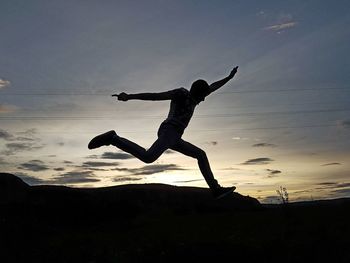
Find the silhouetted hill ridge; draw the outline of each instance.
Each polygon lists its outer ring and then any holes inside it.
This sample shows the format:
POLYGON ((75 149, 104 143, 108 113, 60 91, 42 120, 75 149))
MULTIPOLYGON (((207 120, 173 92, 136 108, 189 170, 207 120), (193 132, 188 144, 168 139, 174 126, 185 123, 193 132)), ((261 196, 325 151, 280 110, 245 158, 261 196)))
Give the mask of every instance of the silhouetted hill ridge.
POLYGON ((33 205, 46 207, 55 206, 63 206, 67 207, 76 206, 89 208, 98 207, 118 207, 120 213, 128 212, 136 213, 168 211, 171 212, 205 212, 256 209, 261 207, 260 203, 254 198, 247 196, 243 196, 238 193, 234 193, 229 196, 219 200, 215 200, 212 196, 209 189, 205 188, 191 187, 181 187, 163 184, 135 184, 96 188, 73 188, 64 186, 46 185, 29 186, 16 176, 9 174, 0 174, 0 205, 12 204, 33 205))

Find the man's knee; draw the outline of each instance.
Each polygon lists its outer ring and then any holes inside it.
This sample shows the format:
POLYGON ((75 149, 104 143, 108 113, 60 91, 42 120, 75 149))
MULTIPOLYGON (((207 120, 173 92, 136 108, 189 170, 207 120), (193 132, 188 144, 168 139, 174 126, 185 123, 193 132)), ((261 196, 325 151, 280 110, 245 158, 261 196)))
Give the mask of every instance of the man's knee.
POLYGON ((196 152, 196 157, 194 157, 198 160, 202 160, 207 159, 207 156, 204 150, 200 149, 199 148, 196 152))
POLYGON ((159 156, 154 154, 148 153, 147 152, 143 159, 144 162, 148 164, 152 163, 157 160, 159 156))

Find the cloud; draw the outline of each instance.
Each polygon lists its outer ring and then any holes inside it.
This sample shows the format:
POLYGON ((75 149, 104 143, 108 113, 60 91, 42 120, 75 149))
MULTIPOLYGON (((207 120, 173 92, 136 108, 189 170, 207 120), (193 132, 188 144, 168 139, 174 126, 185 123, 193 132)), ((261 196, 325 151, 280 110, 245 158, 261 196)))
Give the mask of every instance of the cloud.
POLYGON ((278 174, 282 172, 279 170, 269 169, 265 169, 271 174, 278 174))
POLYGON ((337 183, 335 182, 322 182, 324 183, 319 183, 319 185, 323 185, 327 186, 332 185, 330 186, 337 185, 337 183))
POLYGON ((19 169, 28 170, 34 172, 38 172, 50 169, 41 161, 39 160, 32 160, 30 161, 25 163, 19 164, 21 165, 17 168, 19 169))
POLYGON ((339 188, 345 188, 350 187, 350 183, 340 183, 336 186, 339 188))
POLYGON ((127 172, 133 173, 132 172, 133 169, 127 168, 126 168, 114 168, 110 170, 114 171, 127 172))
POLYGON ((331 191, 330 192, 338 196, 339 198, 339 195, 348 197, 350 193, 350 183, 344 183, 330 182, 327 182, 323 183, 318 184, 322 186, 322 187, 315 189, 326 190, 326 189, 331 191))
POLYGON ((251 146, 254 147, 276 147, 276 145, 275 144, 267 143, 258 143, 251 146))
POLYGON ((271 178, 276 176, 276 175, 281 173, 281 171, 279 170, 271 169, 267 169, 265 170, 269 172, 268 178, 271 178))
POLYGON ((84 162, 81 166, 77 166, 77 167, 90 168, 109 167, 112 166, 114 167, 119 165, 119 163, 117 162, 109 163, 111 162, 101 162, 95 161, 97 162, 91 161, 87 161, 89 162, 84 162))
POLYGON ((27 174, 25 173, 18 173, 17 171, 16 176, 20 177, 23 181, 30 185, 34 185, 43 184, 47 183, 47 181, 27 174))
POLYGON ((0 164, 8 164, 3 157, 0 157, 0 164))
POLYGON ((30 151, 40 149, 44 147, 44 145, 40 143, 41 139, 36 136, 36 129, 30 129, 23 132, 18 132, 14 134, 12 134, 5 130, 1 129, 0 130, 0 139, 2 139, 10 142, 6 144, 5 145, 7 149, 1 153, 4 153, 2 154, 12 155, 18 152, 25 151, 30 151))
POLYGON ((144 178, 136 177, 131 177, 120 176, 113 178, 113 182, 119 182, 134 181, 138 181, 143 179, 144 178))
POLYGON ((341 121, 337 121, 337 125, 339 128, 350 129, 350 120, 339 120, 341 121))
POLYGON ((193 180, 189 180, 177 181, 172 182, 174 183, 187 183, 200 181, 204 181, 204 179, 194 179, 193 180))
POLYGON ((52 183, 59 184, 76 184, 94 182, 99 182, 100 180, 94 177, 94 173, 91 171, 82 171, 76 170, 78 171, 71 171, 66 173, 60 174, 55 177, 51 180, 52 183))
POLYGON ((103 159, 114 159, 123 160, 136 158, 131 155, 126 153, 116 152, 104 152, 101 157, 103 159))
POLYGON ((84 158, 88 159, 99 159, 100 158, 99 155, 90 155, 84 158))
POLYGON ((13 155, 19 152, 26 151, 31 151, 40 149, 44 147, 44 145, 40 145, 35 143, 20 143, 16 142, 14 143, 8 143, 4 146, 8 149, 3 152, 4 153, 8 155, 13 155))
POLYGON ((17 137, 13 140, 20 141, 29 141, 34 142, 32 141, 36 141, 39 139, 28 137, 21 136, 17 137))
POLYGON ((263 30, 269 31, 273 31, 279 33, 283 32, 296 26, 299 23, 294 20, 292 15, 283 13, 277 15, 275 14, 271 16, 266 16, 266 13, 261 13, 265 15, 260 17, 267 18, 269 18, 271 25, 263 28, 263 30))
POLYGON ((257 13, 255 14, 259 17, 266 18, 268 15, 265 10, 261 10, 257 13))
POLYGON ((0 89, 4 88, 10 85, 11 84, 10 81, 0 78, 0 89))
POLYGON ((315 189, 313 190, 318 190, 330 192, 337 194, 343 194, 350 193, 350 183, 348 182, 339 183, 337 182, 322 182, 324 183, 319 183, 320 187, 313 188, 315 189))
POLYGON ((297 25, 297 22, 296 22, 292 21, 294 22, 281 23, 266 27, 263 29, 265 30, 280 31, 294 27, 297 25))
POLYGON ((341 165, 341 163, 335 162, 331 163, 322 164, 321 166, 328 166, 341 165))
POLYGON ((90 171, 111 171, 111 169, 100 168, 96 168, 90 167, 87 169, 90 171))
POLYGON ((134 175, 149 175, 163 172, 167 171, 182 170, 186 170, 183 168, 181 168, 175 164, 157 164, 153 165, 150 165, 144 166, 140 168, 116 168, 111 170, 116 171, 121 171, 130 173, 134 175))
POLYGON ((305 194, 312 193, 316 190, 314 189, 302 189, 304 190, 293 191, 293 194, 305 194))
POLYGON ((66 169, 62 167, 57 167, 59 168, 54 168, 55 171, 64 171, 66 169))
POLYGON ((16 133, 18 134, 18 135, 29 138, 37 138, 36 135, 37 137, 37 133, 38 133, 36 128, 30 128, 32 129, 28 129, 24 131, 16 133))
POLYGON ((14 136, 5 130, 1 129, 0 130, 0 139, 6 140, 9 141, 13 139, 14 137, 14 136))
POLYGON ((346 188, 342 189, 338 189, 331 191, 337 195, 341 195, 347 197, 350 195, 350 188, 346 188))
POLYGON ((231 138, 234 140, 248 140, 249 138, 242 137, 236 136, 231 138))
POLYGON ((135 157, 129 154, 120 152, 106 152, 101 155, 90 155, 85 158, 90 159, 107 159, 120 160, 124 160, 131 159, 135 158, 135 157))
POLYGON ((12 134, 5 130, 1 129, 0 130, 0 139, 3 139, 7 141, 27 142, 39 142, 40 140, 39 138, 34 135, 36 135, 34 131, 32 130, 28 130, 24 132, 19 132, 15 134, 12 134))
POLYGON ((220 170, 230 170, 228 171, 235 170, 242 170, 240 168, 232 167, 226 167, 228 168, 224 168, 220 170))
POLYGON ((317 184, 320 185, 324 187, 325 188, 345 188, 350 187, 350 183, 346 183, 330 182, 325 182, 317 184))
POLYGON ((210 144, 208 145, 214 146, 218 145, 218 142, 216 141, 209 141, 211 142, 207 142, 204 144, 210 144))
POLYGON ((244 165, 259 165, 268 164, 272 162, 273 161, 274 161, 273 159, 269 158, 268 158, 262 157, 264 158, 260 158, 250 159, 241 164, 244 165))
POLYGON ((166 171, 183 170, 185 169, 179 167, 175 164, 156 164, 154 165, 150 165, 144 166, 138 169, 136 169, 132 172, 136 175, 149 175, 166 171))

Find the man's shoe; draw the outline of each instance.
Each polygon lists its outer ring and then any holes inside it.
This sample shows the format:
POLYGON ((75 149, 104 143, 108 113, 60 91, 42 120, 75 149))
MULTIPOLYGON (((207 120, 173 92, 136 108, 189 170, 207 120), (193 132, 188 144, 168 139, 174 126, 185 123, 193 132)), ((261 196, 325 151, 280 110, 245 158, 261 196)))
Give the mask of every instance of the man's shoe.
POLYGON ((107 132, 102 134, 95 137, 89 142, 88 147, 90 149, 94 149, 103 146, 107 146, 111 144, 113 140, 116 135, 115 131, 113 130, 107 132))
POLYGON ((224 197, 232 193, 236 188, 235 186, 229 187, 221 187, 221 186, 217 188, 213 190, 212 189, 212 193, 215 199, 219 199, 224 197))

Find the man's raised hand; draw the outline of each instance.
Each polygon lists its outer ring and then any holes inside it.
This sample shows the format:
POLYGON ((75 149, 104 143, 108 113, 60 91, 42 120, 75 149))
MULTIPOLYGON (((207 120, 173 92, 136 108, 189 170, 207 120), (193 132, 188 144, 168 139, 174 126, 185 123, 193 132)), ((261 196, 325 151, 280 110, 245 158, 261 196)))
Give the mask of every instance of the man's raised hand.
POLYGON ((237 72, 238 68, 238 66, 236 66, 236 68, 235 66, 231 72, 230 71, 229 77, 232 78, 234 77, 237 72))
POLYGON ((124 92, 123 92, 119 94, 114 94, 111 96, 116 97, 117 97, 118 100, 123 101, 128 101, 128 94, 127 94, 124 92))

